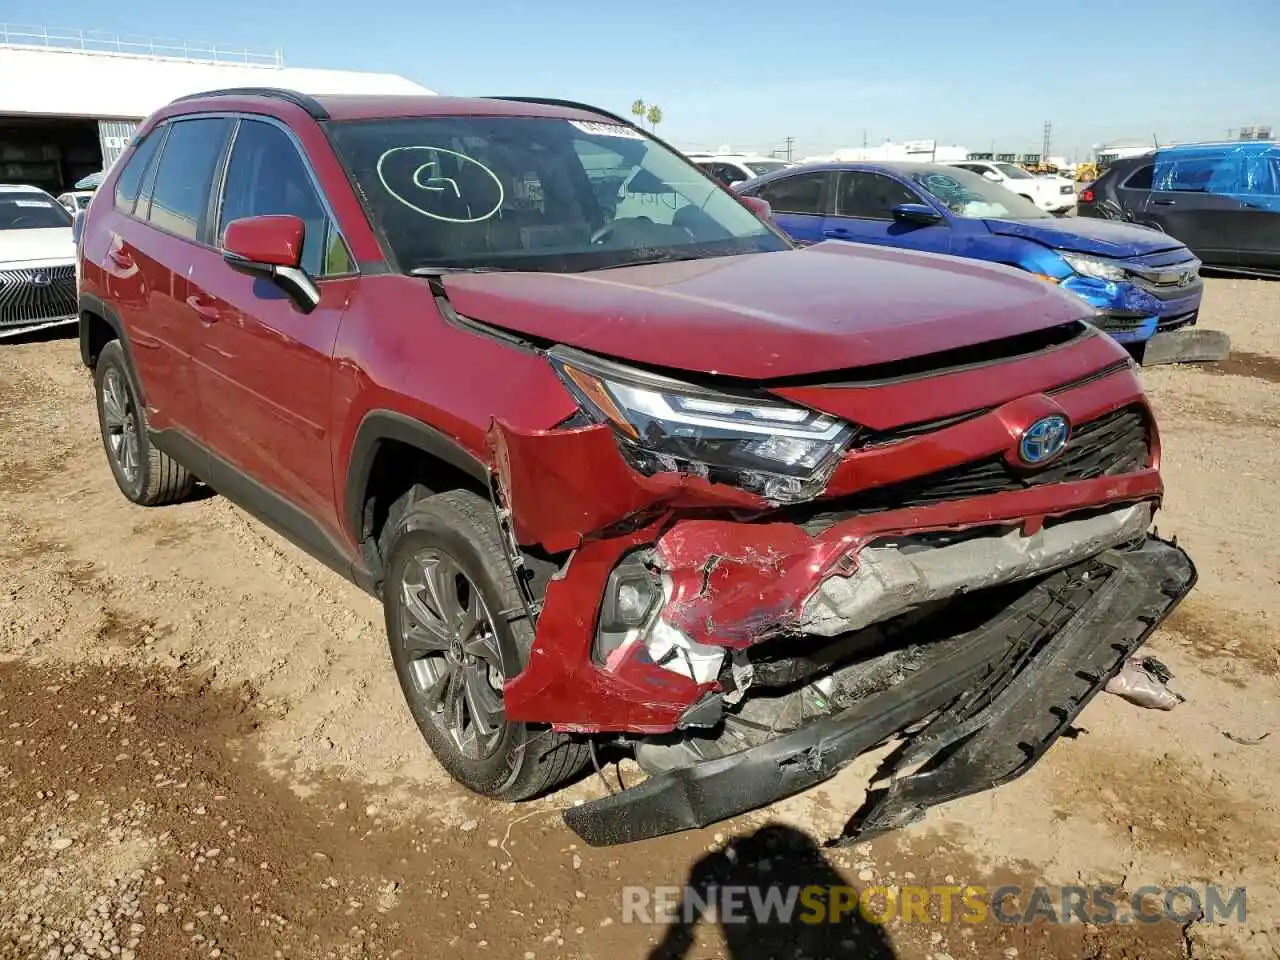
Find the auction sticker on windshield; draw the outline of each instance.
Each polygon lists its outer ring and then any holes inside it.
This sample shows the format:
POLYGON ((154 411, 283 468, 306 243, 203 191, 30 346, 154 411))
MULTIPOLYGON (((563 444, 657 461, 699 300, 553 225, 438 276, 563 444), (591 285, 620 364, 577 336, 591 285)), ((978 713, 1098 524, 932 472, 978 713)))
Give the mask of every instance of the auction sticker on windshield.
POLYGON ((571 125, 577 129, 590 135, 607 136, 611 137, 641 140, 645 138, 642 133, 626 125, 602 122, 582 121, 570 121, 571 125))

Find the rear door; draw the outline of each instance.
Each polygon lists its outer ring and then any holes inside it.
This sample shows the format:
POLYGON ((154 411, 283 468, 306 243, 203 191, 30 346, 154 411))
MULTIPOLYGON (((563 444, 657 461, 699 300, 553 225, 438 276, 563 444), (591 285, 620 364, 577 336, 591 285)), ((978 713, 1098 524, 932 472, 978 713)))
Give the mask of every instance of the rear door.
POLYGON ((1152 189, 1146 206, 1144 220, 1184 243, 1204 264, 1231 267, 1238 265, 1237 244, 1230 235, 1230 225, 1242 208, 1239 200, 1221 191, 1224 166, 1228 161, 1227 150, 1217 151, 1197 151, 1189 155, 1157 154, 1154 166, 1152 189))
POLYGON ((822 231, 825 238, 856 241, 946 254, 950 250, 951 230, 946 222, 931 225, 903 223, 894 219, 893 208, 901 204, 929 204, 909 186, 890 176, 868 171, 842 171, 837 174, 833 214, 825 218, 822 231))
MULTIPOLYGON (((187 304, 187 278, 203 251, 200 238, 207 221, 213 178, 227 144, 232 122, 224 117, 201 117, 171 121, 147 137, 156 137, 159 157, 147 172, 128 219, 122 219, 107 253, 108 286, 113 302, 125 311, 132 355, 142 383, 151 425, 156 430, 174 429, 198 438, 204 425, 193 377, 191 354, 195 344, 196 327, 187 304)), ((117 192, 117 203, 128 201, 117 192)), ((148 148, 144 142, 135 158, 148 148)))
POLYGON ((768 182, 749 192, 770 203, 774 220, 788 235, 801 244, 811 244, 824 240, 823 229, 826 213, 829 208, 829 185, 832 175, 827 171, 810 171, 779 178, 768 182))
POLYGON ((211 451, 245 477, 321 522, 334 526, 331 438, 331 355, 339 324, 352 284, 339 278, 355 276, 356 268, 297 142, 284 127, 266 119, 243 118, 236 129, 211 239, 219 243, 227 224, 239 218, 273 214, 297 215, 305 224, 302 266, 322 293, 318 308, 306 315, 272 282, 233 271, 212 248, 191 280, 188 312, 200 335, 195 352, 197 385, 208 416, 205 437, 211 451))

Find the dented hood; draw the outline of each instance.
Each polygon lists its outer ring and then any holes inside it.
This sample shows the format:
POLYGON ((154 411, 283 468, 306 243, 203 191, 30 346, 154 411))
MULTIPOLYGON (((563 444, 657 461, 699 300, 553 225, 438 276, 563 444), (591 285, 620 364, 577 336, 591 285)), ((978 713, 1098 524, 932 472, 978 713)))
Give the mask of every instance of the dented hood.
POLYGON ((1094 218, 1069 217, 1020 221, 989 219, 984 222, 994 234, 1023 238, 1069 252, 1124 258, 1177 249, 1183 245, 1180 241, 1156 229, 1134 224, 1094 218))
POLYGON ((927 354, 1053 326, 1090 313, 1077 298, 1012 269, 969 260, 830 241, 799 250, 609 269, 586 273, 456 273, 444 278, 452 305, 462 315, 515 332, 646 365, 761 380, 847 369, 927 354))

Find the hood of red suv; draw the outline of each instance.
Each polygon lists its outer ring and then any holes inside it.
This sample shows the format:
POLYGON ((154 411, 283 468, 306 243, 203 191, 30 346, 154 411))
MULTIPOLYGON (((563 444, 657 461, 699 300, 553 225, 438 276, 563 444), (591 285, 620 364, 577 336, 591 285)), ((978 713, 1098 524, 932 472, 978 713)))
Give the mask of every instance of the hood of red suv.
POLYGON ((444 282, 454 308, 462 315, 515 332, 646 365, 763 381, 847 369, 923 355, 1032 331, 1088 316, 1090 309, 1072 295, 1011 269, 969 260, 835 242, 790 251, 617 268, 585 273, 455 273, 444 282))

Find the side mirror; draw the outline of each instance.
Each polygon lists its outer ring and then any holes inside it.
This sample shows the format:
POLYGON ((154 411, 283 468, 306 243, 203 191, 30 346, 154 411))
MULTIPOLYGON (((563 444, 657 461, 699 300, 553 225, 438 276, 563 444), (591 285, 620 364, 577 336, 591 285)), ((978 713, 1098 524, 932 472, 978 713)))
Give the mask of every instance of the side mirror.
POLYGON ((921 225, 937 224, 943 221, 942 215, 928 205, 920 203, 903 203, 892 207, 892 213, 895 221, 906 224, 921 225))
POLYGON ((231 268, 248 275, 267 279, 274 283, 290 297, 302 312, 310 314, 320 302, 320 290, 300 267, 305 233, 305 224, 300 218, 290 215, 265 215, 234 220, 225 228, 222 244, 223 259, 231 268))
POLYGON ((990 170, 986 170, 981 174, 984 178, 992 182, 999 183, 1003 182, 1003 177, 997 172, 990 170))
POLYGON ((740 202, 754 213, 761 219, 767 221, 772 219, 772 209, 770 204, 761 198, 755 196, 745 195, 738 195, 740 202))

